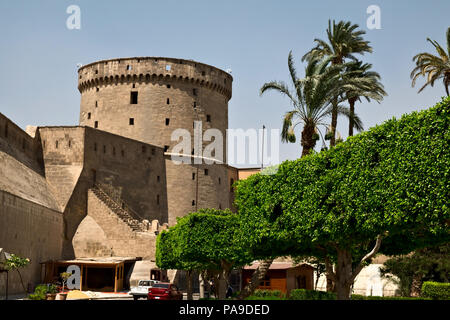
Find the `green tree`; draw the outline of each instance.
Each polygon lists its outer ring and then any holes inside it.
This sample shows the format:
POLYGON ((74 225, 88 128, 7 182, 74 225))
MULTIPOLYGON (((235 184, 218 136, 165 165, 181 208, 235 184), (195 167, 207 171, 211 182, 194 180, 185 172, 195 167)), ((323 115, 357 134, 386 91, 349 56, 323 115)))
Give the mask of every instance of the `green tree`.
POLYGON ((184 269, 202 271, 207 270, 216 275, 216 285, 219 299, 224 299, 226 292, 226 283, 233 268, 236 268, 252 262, 252 258, 247 249, 242 246, 240 234, 240 221, 238 215, 228 210, 206 209, 202 209, 197 212, 193 213, 178 220, 177 225, 164 232, 158 237, 157 246, 156 262, 159 267, 165 269, 184 269))
MULTIPOLYGON (((333 109, 331 102, 334 97, 339 97, 335 100, 338 104, 336 110, 339 114, 350 116, 349 109, 339 104, 347 99, 338 96, 346 90, 364 90, 356 86, 350 74, 344 80, 341 75, 345 65, 329 66, 328 65, 332 58, 324 59, 311 59, 308 64, 305 70, 305 78, 298 79, 291 51, 288 57, 288 66, 291 80, 294 90, 290 90, 287 84, 281 81, 273 81, 264 84, 260 91, 261 95, 270 90, 274 90, 279 92, 289 98, 293 109, 284 115, 281 137, 283 142, 288 142, 295 143, 296 141, 294 130, 297 125, 302 124, 303 128, 301 136, 302 156, 308 155, 314 148, 319 137, 319 126, 326 126, 324 119, 332 115, 333 109)), ((362 127, 361 120, 353 113, 353 122, 360 130, 362 127)))
POLYGON ((236 202, 242 222, 240 227, 248 233, 246 247, 261 258, 281 256, 313 256, 325 262, 327 274, 335 281, 338 299, 349 299, 351 288, 356 277, 365 265, 379 252, 390 255, 407 253, 420 248, 441 244, 450 241, 448 225, 450 214, 448 203, 450 150, 447 145, 450 140, 450 97, 431 109, 406 115, 399 120, 393 119, 351 138, 329 150, 294 161, 287 161, 280 165, 274 175, 257 174, 237 183, 236 202), (336 269, 332 268, 332 261, 336 261, 336 269))
POLYGON ((411 73, 412 85, 414 87, 417 80, 420 76, 427 77, 424 85, 419 89, 419 93, 429 85, 434 86, 435 81, 442 79, 447 95, 450 95, 449 91, 450 79, 450 27, 449 27, 446 34, 447 42, 447 51, 436 41, 429 38, 426 39, 435 47, 438 55, 434 55, 429 53, 420 53, 413 57, 413 61, 417 64, 411 73))
POLYGON ((14 254, 11 254, 9 258, 6 260, 5 264, 5 268, 8 272, 11 271, 17 271, 18 274, 21 282, 22 287, 24 291, 24 292, 28 293, 23 282, 23 279, 21 274, 20 271, 21 268, 24 268, 29 265, 30 261, 30 259, 20 257, 14 254))
POLYGON ((450 282, 450 244, 447 243, 441 246, 430 247, 417 250, 407 255, 396 256, 391 258, 386 261, 381 269, 382 276, 393 281, 398 284, 401 295, 404 296, 418 295, 423 282, 427 281, 442 282, 450 282))
MULTIPOLYGON (((326 30, 328 42, 320 39, 314 39, 316 46, 303 56, 302 61, 307 60, 307 61, 314 60, 318 58, 329 57, 331 58, 332 65, 339 65, 345 63, 347 58, 348 59, 356 61, 358 59, 353 55, 358 54, 363 54, 367 52, 372 53, 372 47, 368 44, 371 42, 363 40, 363 36, 366 31, 358 30, 359 26, 350 22, 341 21, 337 23, 334 21, 329 20, 327 30, 326 30)), ((332 102, 331 127, 331 133, 330 146, 336 146, 336 132, 338 113, 338 96, 335 96, 332 102)))
MULTIPOLYGON (((367 63, 364 63, 360 61, 355 61, 357 62, 347 64, 346 73, 345 71, 344 76, 349 75, 352 77, 352 81, 358 84, 358 86, 354 86, 346 92, 346 97, 348 101, 350 114, 349 117, 349 136, 353 136, 353 130, 355 127, 355 104, 357 101, 361 101, 361 98, 365 98, 369 103, 372 99, 378 102, 383 101, 383 96, 387 95, 382 84, 380 83, 381 77, 377 72, 371 71, 372 65, 367 63)), ((355 129, 359 130, 358 125, 355 129)))

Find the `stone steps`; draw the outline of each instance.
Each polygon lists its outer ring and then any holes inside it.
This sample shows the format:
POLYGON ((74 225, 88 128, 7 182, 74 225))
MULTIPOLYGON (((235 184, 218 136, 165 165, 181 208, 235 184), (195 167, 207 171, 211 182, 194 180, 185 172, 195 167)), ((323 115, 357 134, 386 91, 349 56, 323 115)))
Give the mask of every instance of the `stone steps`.
POLYGON ((108 207, 123 221, 135 232, 140 232, 145 231, 142 226, 140 222, 132 217, 130 213, 129 213, 113 200, 103 191, 97 187, 94 187, 92 190, 95 195, 108 207))

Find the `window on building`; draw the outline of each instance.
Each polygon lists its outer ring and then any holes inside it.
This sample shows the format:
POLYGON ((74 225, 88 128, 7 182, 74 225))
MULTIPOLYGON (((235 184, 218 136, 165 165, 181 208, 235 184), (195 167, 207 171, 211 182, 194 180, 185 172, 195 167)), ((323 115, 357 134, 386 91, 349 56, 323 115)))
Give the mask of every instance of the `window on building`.
POLYGON ((160 182, 160 176, 157 176, 157 182, 160 182))
POLYGON ((144 153, 145 155, 146 151, 146 146, 142 146, 142 153, 144 153))
POLYGON ((129 125, 134 125, 134 118, 130 118, 129 121, 129 125))
POLYGON ((88 113, 88 117, 86 118, 91 119, 91 113, 88 113))
POLYGON ((197 96, 197 89, 194 88, 193 91, 193 95, 196 96, 197 96))
POLYGON ((113 154, 115 157, 116 154, 116 150, 114 146, 113 148, 113 154))
POLYGON ((97 143, 94 143, 94 150, 96 153, 97 149, 97 143))
POLYGON ((95 70, 95 74, 98 74, 98 70, 95 70))
POLYGON ((95 121, 94 126, 96 128, 98 128, 98 121, 95 121))
POLYGON ((122 157, 125 157, 125 151, 123 150, 121 150, 121 153, 122 157))
POLYGON ((127 66, 126 70, 128 71, 132 70, 132 66, 128 65, 127 66))
POLYGON ((130 95, 130 104, 138 104, 138 92, 132 91, 130 95))
POLYGON ((97 86, 96 91, 99 92, 99 88, 97 86))
POLYGON ((205 76, 206 75, 205 71, 202 71, 202 76, 205 76))
POLYGON ((166 118, 165 121, 166 126, 169 126, 170 122, 170 119, 168 118, 166 118))
POLYGON ((95 102, 95 106, 97 109, 98 105, 98 101, 95 102))
POLYGON ((171 66, 170 65, 166 65, 166 71, 170 71, 171 70, 171 66))
POLYGON ((157 205, 161 204, 160 203, 160 197, 161 196, 157 195, 157 205))
POLYGON ((194 173, 192 173, 192 180, 195 180, 196 174, 194 173))
POLYGON ((171 85, 169 84, 167 84, 167 88, 170 89, 171 87, 171 85))
POLYGON ((72 144, 71 145, 71 140, 69 140, 68 143, 68 148, 71 148, 72 144))
POLYGON ((94 183, 96 183, 97 179, 96 181, 97 177, 97 173, 96 170, 93 169, 92 172, 92 178, 94 183))
POLYGON ((55 143, 55 148, 58 149, 59 145, 59 143, 57 139, 55 143))
POLYGON ((136 88, 136 84, 134 84, 133 83, 132 88, 136 88))
POLYGON ((164 152, 168 152, 169 148, 170 147, 166 145, 165 147, 164 145, 164 152))
POLYGON ((106 153, 106 145, 103 145, 103 153, 106 153))
POLYGON ((166 102, 168 106, 170 103, 170 99, 168 97, 166 102))
POLYGON ((207 122, 211 122, 211 116, 209 115, 207 115, 207 122))
POLYGON ((209 174, 209 173, 208 169, 205 169, 204 172, 205 176, 208 176, 209 174))
POLYGON ((219 176, 218 180, 219 186, 221 183, 221 178, 219 176))
POLYGON ((196 203, 194 199, 192 202, 192 206, 195 206, 195 202, 196 203))
POLYGON ((155 155, 155 151, 156 152, 154 148, 151 149, 151 154, 154 155, 155 155))
POLYGON ((191 155, 195 155, 195 149, 192 149, 191 155))
POLYGON ((193 108, 196 108, 197 107, 197 103, 195 101, 193 104, 193 108))

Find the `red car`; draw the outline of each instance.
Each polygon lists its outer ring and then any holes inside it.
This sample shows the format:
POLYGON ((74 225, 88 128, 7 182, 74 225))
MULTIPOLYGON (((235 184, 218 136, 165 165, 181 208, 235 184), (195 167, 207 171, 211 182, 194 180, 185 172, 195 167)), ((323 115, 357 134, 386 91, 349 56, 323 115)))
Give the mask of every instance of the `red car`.
POLYGON ((148 300, 183 300, 183 295, 178 289, 176 286, 170 283, 165 283, 162 282, 154 284, 153 285, 152 287, 148 289, 148 300))

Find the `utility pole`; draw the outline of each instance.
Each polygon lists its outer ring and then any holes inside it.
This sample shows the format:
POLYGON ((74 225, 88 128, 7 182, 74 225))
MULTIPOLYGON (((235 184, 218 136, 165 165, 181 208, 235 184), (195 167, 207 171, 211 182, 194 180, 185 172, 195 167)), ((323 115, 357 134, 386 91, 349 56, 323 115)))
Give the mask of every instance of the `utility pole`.
POLYGON ((264 139, 265 125, 263 125, 262 141, 262 160, 261 171, 263 170, 264 166, 264 157, 263 159, 264 155, 264 139))

